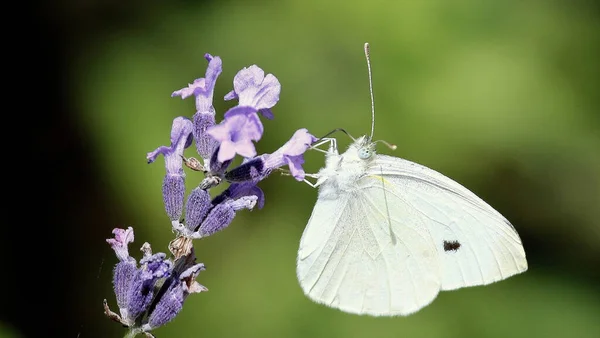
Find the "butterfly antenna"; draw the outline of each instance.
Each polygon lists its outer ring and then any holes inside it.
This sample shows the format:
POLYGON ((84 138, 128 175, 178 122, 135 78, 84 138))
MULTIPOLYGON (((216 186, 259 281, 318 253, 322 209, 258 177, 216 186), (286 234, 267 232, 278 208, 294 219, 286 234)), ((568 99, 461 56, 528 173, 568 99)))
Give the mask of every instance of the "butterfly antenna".
POLYGON ((352 139, 354 142, 355 140, 355 138, 350 135, 345 129, 341 128, 336 128, 318 139, 314 142, 312 143, 315 144, 320 142, 324 139, 328 137, 337 132, 342 132, 352 139))
POLYGON ((375 115, 374 104, 374 98, 372 82, 372 76, 370 60, 370 52, 369 43, 365 43, 364 46, 364 50, 366 58, 368 70, 369 82, 370 95, 371 101, 372 123, 371 127, 370 140, 372 140, 373 139, 374 131, 375 115))
MULTIPOLYGON (((370 137, 370 140, 373 140, 374 131, 375 117, 374 98, 372 80, 372 74, 370 60, 370 51, 369 44, 365 42, 364 49, 367 63, 369 80, 369 84, 371 103, 372 121, 370 137)), ((382 143, 392 150, 396 150, 396 145, 387 142, 383 140, 379 140, 374 142, 375 143, 381 142, 382 143)))
POLYGON ((397 148, 398 147, 394 144, 391 144, 383 140, 378 140, 373 142, 374 143, 382 143, 392 150, 396 150, 397 148))

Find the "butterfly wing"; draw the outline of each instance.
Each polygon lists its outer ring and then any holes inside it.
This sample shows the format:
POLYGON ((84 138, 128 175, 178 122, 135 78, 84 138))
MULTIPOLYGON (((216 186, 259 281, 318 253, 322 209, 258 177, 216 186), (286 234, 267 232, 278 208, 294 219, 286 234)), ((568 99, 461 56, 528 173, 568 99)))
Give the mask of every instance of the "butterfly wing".
MULTIPOLYGON (((426 226, 433 240, 441 269, 441 290, 451 290, 463 287, 487 284, 504 279, 527 270, 527 263, 523 246, 519 236, 510 222, 488 204, 460 184, 433 170, 423 166, 400 158, 382 155, 378 155, 370 164, 363 182, 365 188, 372 195, 379 194, 381 201, 384 190, 388 201, 389 210, 395 210, 399 204, 404 208, 410 208, 426 226)), ((393 223, 394 230, 414 226, 413 221, 401 219, 393 223)))
POLYGON ((319 197, 301 240, 297 263, 297 276, 304 293, 314 301, 352 313, 380 316, 406 315, 415 312, 432 301, 441 289, 440 267, 435 246, 427 228, 426 219, 412 206, 390 192, 387 201, 381 198, 381 180, 377 189, 371 188, 367 179, 366 187, 356 193, 339 193, 322 186, 319 197))

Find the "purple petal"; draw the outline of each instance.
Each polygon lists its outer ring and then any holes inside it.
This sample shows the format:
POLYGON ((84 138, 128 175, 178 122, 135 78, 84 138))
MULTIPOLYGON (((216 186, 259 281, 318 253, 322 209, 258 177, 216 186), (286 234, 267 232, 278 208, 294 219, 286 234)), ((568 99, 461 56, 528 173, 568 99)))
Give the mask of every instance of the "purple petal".
POLYGON ((147 163, 149 164, 154 162, 159 155, 164 154, 168 154, 171 150, 171 148, 166 146, 161 146, 151 152, 147 153, 147 163))
POLYGON ((284 158, 286 161, 292 175, 296 180, 301 181, 303 180, 305 176, 305 172, 302 167, 302 165, 304 161, 303 155, 295 156, 289 156, 285 155, 284 158))
POLYGON ((178 117, 173 120, 171 135, 171 144, 169 147, 161 146, 154 151, 147 154, 147 158, 149 163, 153 162, 159 154, 163 154, 165 158, 166 168, 168 174, 176 174, 183 175, 183 166, 181 157, 185 149, 191 145, 192 138, 191 137, 193 126, 192 122, 188 119, 184 117, 178 117))
POLYGON ((257 154, 252 141, 257 141, 261 138, 263 130, 263 126, 254 110, 248 107, 236 107, 228 111, 225 115, 225 121, 208 129, 207 133, 220 143, 220 147, 218 157, 218 161, 223 162, 230 160, 234 157, 236 153, 246 157, 252 157, 257 154))
POLYGON ((259 112, 262 115, 266 118, 270 120, 271 120, 275 117, 274 116, 271 110, 271 109, 266 108, 264 109, 260 109, 259 112))
POLYGON ((252 65, 239 71, 234 80, 234 90, 235 96, 230 93, 224 98, 231 99, 237 96, 240 106, 248 106, 253 107, 257 110, 272 108, 278 102, 281 89, 281 86, 276 77, 271 74, 265 76, 263 70, 256 65, 252 65))
POLYGON ((219 162, 223 162, 228 161, 234 158, 236 153, 236 148, 235 143, 234 143, 230 141, 223 141, 219 149, 217 158, 219 162))
MULTIPOLYGON (((250 139, 243 139, 235 143, 235 152, 244 157, 249 158, 256 156, 256 151, 254 145, 250 139)), ((221 158, 221 156, 219 156, 219 161, 224 161, 228 159, 226 158, 221 158)))
MULTIPOLYGON (((259 89, 252 99, 255 103, 254 107, 260 110, 265 109, 271 108, 278 102, 281 89, 281 86, 278 80, 275 76, 271 74, 267 74, 259 89)), ((240 94, 239 93, 242 104, 245 100, 245 92, 240 94)))
POLYGON ((207 53, 204 56, 209 63, 205 74, 206 82, 206 86, 205 90, 213 91, 218 77, 222 71, 222 61, 220 57, 216 56, 213 57, 211 54, 207 53))
POLYGON ((303 154, 310 146, 313 143, 318 139, 312 135, 308 133, 307 129, 303 128, 296 131, 292 137, 284 146, 285 150, 283 152, 285 155, 296 156, 303 154))
POLYGON ((229 118, 225 114, 226 119, 219 124, 211 127, 207 129, 207 133, 214 138, 218 142, 230 141, 234 135, 237 135, 241 129, 246 125, 247 119, 244 115, 237 115, 233 117, 229 118))
POLYGON ((234 91, 238 96, 243 92, 249 90, 258 90, 263 81, 265 77, 264 72, 261 68, 255 65, 249 67, 245 67, 238 72, 234 78, 234 91))
POLYGON ((254 141, 258 141, 261 139, 264 129, 259 117, 256 113, 247 115, 248 122, 244 131, 246 134, 243 136, 254 141))
MULTIPOLYGON (((225 171, 229 166, 231 164, 231 160, 227 160, 223 162, 222 162, 218 160, 219 147, 217 147, 210 158, 209 169, 212 175, 219 176, 223 175, 225 171)), ((230 155, 232 154, 226 154, 226 155, 230 155)), ((234 154, 231 156, 235 156, 235 154, 234 154)))
POLYGON ((217 56, 214 57, 209 54, 205 54, 205 58, 209 63, 205 74, 205 78, 201 78, 197 79, 187 87, 172 93, 172 97, 176 96, 180 96, 184 99, 192 95, 196 95, 196 110, 201 112, 208 111, 212 106, 213 94, 216 81, 222 70, 222 60, 217 56))
POLYGON ((203 89, 205 87, 205 83, 206 83, 204 78, 201 78, 194 80, 194 82, 183 88, 179 90, 175 91, 171 94, 171 98, 172 97, 180 96, 183 100, 184 99, 195 94, 195 90, 199 88, 203 89))
POLYGON ((128 244, 134 242, 134 233, 132 227, 128 227, 126 230, 118 228, 113 229, 114 239, 110 238, 106 240, 111 246, 114 251, 115 251, 116 255, 120 261, 129 261, 134 260, 128 253, 128 244))
POLYGON ((230 108, 224 115, 225 119, 230 118, 234 116, 240 115, 249 116, 256 113, 257 109, 254 108, 249 106, 237 106, 230 108))
POLYGON ((302 167, 304 160, 303 155, 310 146, 313 143, 318 139, 312 135, 305 129, 299 129, 294 134, 291 139, 275 152, 271 154, 264 155, 265 161, 265 172, 269 173, 274 169, 288 164, 288 166, 293 177, 297 180, 301 181, 304 179, 305 173, 302 167))
POLYGON ((238 97, 234 90, 232 90, 224 96, 224 100, 227 101, 234 99, 237 99, 238 97))
POLYGON ((142 265, 142 269, 141 278, 146 281, 155 281, 161 278, 165 278, 169 276, 173 266, 171 261, 166 259, 166 254, 161 252, 156 254, 151 255, 140 260, 140 264, 142 265))

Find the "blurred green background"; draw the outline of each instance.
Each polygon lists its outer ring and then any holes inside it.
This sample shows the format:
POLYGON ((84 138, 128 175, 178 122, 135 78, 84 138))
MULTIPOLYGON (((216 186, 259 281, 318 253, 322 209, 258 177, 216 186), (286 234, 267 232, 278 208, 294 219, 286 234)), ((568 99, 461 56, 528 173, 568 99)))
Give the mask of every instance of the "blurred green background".
MULTIPOLYGON (((530 271, 493 285, 441 293, 433 303, 412 316, 391 318, 353 316, 313 303, 304 296, 296 280, 295 261, 300 237, 316 199, 316 189, 276 174, 259 184, 266 194, 265 209, 240 212, 229 229, 195 243, 198 259, 208 267, 197 279, 211 291, 189 297, 179 317, 154 332, 158 337, 600 337, 600 100, 600 22, 599 5, 584 1, 443 1, 334 1, 294 0, 266 1, 94 1, 50 4, 41 13, 62 40, 55 50, 61 87, 60 121, 46 141, 65 158, 63 175, 53 181, 65 191, 54 197, 60 239, 48 248, 53 256, 62 257, 68 278, 52 276, 57 289, 43 291, 47 299, 57 299, 41 325, 31 325, 30 312, 3 312, 0 337, 37 336, 43 332, 65 337, 123 337, 125 330, 103 316, 101 302, 105 297, 116 311, 110 272, 117 260, 105 241, 114 227, 134 226, 136 239, 130 250, 139 259, 138 248, 147 240, 155 251, 165 251, 173 235, 162 204, 161 185, 165 169, 162 159, 148 166, 144 154, 169 142, 170 126, 175 116, 192 116, 195 111, 193 99, 170 98, 170 94, 205 74, 207 52, 223 58, 223 70, 214 93, 218 118, 235 103, 222 101, 239 69, 254 64, 277 76, 283 86, 280 101, 274 108, 275 120, 264 120, 265 134, 257 146, 258 153, 273 152, 302 126, 319 137, 336 128, 344 128, 356 136, 370 132, 370 106, 367 71, 362 46, 370 41, 376 113, 375 138, 399 145, 394 153, 381 145, 378 151, 425 164, 461 182, 506 216, 522 236, 530 271)), ((316 172, 324 163, 322 154, 313 151, 306 156, 306 171, 316 172)), ((201 173, 187 172, 189 189, 201 181, 201 173)), ((342 149, 350 140, 338 133, 342 149)), ((192 146, 185 155, 196 156, 192 146)))

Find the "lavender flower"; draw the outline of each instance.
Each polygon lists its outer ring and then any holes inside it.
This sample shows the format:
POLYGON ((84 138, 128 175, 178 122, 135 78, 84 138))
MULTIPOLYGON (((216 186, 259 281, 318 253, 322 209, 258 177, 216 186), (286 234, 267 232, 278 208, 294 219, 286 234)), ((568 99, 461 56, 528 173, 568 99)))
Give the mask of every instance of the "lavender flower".
POLYGON ((248 158, 256 156, 256 151, 252 141, 259 141, 263 132, 263 127, 254 108, 250 107, 235 107, 228 111, 229 114, 222 123, 211 128, 206 132, 220 143, 218 155, 218 161, 223 162, 230 160, 234 157, 236 153, 248 158))
POLYGON ((317 138, 308 133, 307 129, 302 128, 296 131, 290 140, 283 145, 282 147, 272 154, 265 157, 265 166, 267 170, 281 167, 282 166, 287 165, 291 174, 296 180, 301 181, 304 179, 305 173, 302 167, 304 160, 303 154, 307 151, 311 144, 315 142, 317 138))
POLYGON ((259 181, 267 177, 273 170, 281 167, 287 165, 291 174, 296 180, 301 181, 304 179, 305 173, 302 167, 304 160, 303 155, 313 142, 317 140, 313 135, 309 134, 306 129, 300 129, 294 133, 291 139, 275 152, 271 154, 265 154, 252 159, 233 169, 225 174, 225 179, 231 182, 259 181))
POLYGON ((223 202, 228 199, 236 200, 244 196, 256 196, 257 198, 256 204, 260 210, 263 208, 265 199, 264 193, 256 184, 256 182, 248 181, 238 183, 233 183, 224 191, 219 195, 212 200, 212 205, 217 205, 223 202))
MULTIPOLYGON (((261 203, 264 203, 264 196, 262 192, 258 187, 252 188, 234 188, 232 191, 231 186, 210 203, 210 195, 206 190, 199 188, 194 189, 190 194, 186 207, 186 218, 184 224, 173 224, 173 228, 177 231, 180 237, 191 239, 197 239, 207 237, 217 232, 226 228, 231 222, 235 216, 235 212, 244 209, 252 210, 258 201, 262 199, 261 203)), ((175 246, 176 249, 183 250, 177 246, 175 246)), ((171 243, 172 249, 175 244, 171 243)), ((186 242, 185 245, 190 244, 186 242)))
POLYGON ((237 211, 244 209, 263 208, 265 201, 264 192, 256 185, 274 170, 288 165, 290 174, 299 181, 304 179, 304 153, 316 139, 305 129, 297 130, 292 138, 274 153, 257 155, 254 143, 261 139, 264 129, 259 114, 269 119, 273 118, 272 108, 279 100, 281 85, 275 76, 268 74, 255 65, 239 70, 234 79, 233 90, 225 96, 225 100, 238 99, 238 105, 228 110, 224 115, 224 120, 217 124, 213 98, 216 81, 222 70, 222 62, 219 57, 205 54, 208 65, 204 78, 197 79, 186 87, 171 94, 183 99, 195 95, 196 111, 192 121, 184 117, 175 118, 172 125, 170 146, 162 146, 147 154, 148 163, 153 163, 161 153, 165 159, 166 172, 162 188, 165 209, 177 237, 168 245, 173 257, 168 259, 165 253, 152 254, 149 243, 142 245, 143 257, 138 263, 129 255, 128 244, 134 241, 133 229, 114 229, 114 238, 108 239, 119 260, 114 269, 113 281, 119 314, 112 312, 104 299, 105 314, 130 329, 130 337, 140 333, 152 338, 150 331, 169 322, 181 311, 185 300, 189 294, 208 290, 194 280, 204 268, 204 264, 197 264, 192 241, 210 236, 228 227, 235 217, 237 211), (196 171, 201 171, 206 175, 198 186, 185 198, 185 176, 183 164, 196 171), (196 143, 196 149, 203 161, 184 157, 184 150, 191 145, 192 140, 196 143), (224 181, 231 184, 217 197, 211 198, 209 190, 224 181), (227 171, 237 153, 244 157, 242 165, 227 171))
POLYGON ((205 270, 204 263, 195 264, 195 255, 193 249, 190 254, 177 260, 173 269, 171 278, 166 279, 159 292, 159 297, 155 302, 155 306, 149 314, 147 322, 142 325, 142 330, 146 332, 164 325, 172 320, 182 309, 184 301, 190 294, 208 291, 209 290, 195 280, 201 271, 205 270))
POLYGON ((265 76, 263 70, 257 66, 253 65, 238 72, 234 79, 234 90, 225 96, 225 100, 239 98, 239 105, 231 109, 225 113, 225 120, 220 124, 207 129, 207 133, 219 142, 218 161, 224 162, 233 158, 236 153, 247 158, 256 157, 256 151, 252 141, 257 141, 261 138, 264 128, 257 114, 259 112, 268 119, 273 119, 271 108, 278 102, 281 89, 281 85, 275 76, 271 74, 265 76))
POLYGON ((208 162, 213 152, 218 145, 217 141, 206 134, 206 130, 215 124, 215 110, 213 106, 213 96, 215 84, 218 77, 222 71, 222 60, 217 56, 214 57, 207 53, 204 58, 209 62, 204 78, 197 79, 187 87, 179 90, 172 93, 171 97, 180 96, 184 99, 192 95, 196 98, 196 112, 193 117, 194 125, 193 133, 196 144, 197 151, 205 161, 205 166, 208 167, 208 162))
POLYGON ((110 318, 129 328, 132 336, 138 333, 145 333, 149 338, 153 336, 148 332, 171 321, 181 310, 185 299, 191 293, 207 291, 207 289, 195 281, 200 271, 204 270, 204 264, 195 264, 195 256, 193 251, 188 255, 173 262, 167 259, 164 253, 152 254, 149 243, 144 243, 142 249, 144 256, 140 261, 140 265, 138 269, 135 259, 129 256, 127 246, 134 239, 133 230, 130 226, 127 230, 119 229, 113 229, 114 239, 107 239, 120 261, 115 267, 113 275, 114 288, 120 315, 111 311, 105 298, 104 303, 105 314, 110 318))
POLYGON ((186 206, 186 212, 185 217, 186 229, 195 230, 202 222, 206 217, 208 213, 212 207, 210 194, 205 190, 200 188, 196 188, 189 194, 186 206))
POLYGON ((182 117, 178 117, 173 120, 171 135, 171 145, 168 147, 162 146, 147 154, 148 163, 154 162, 159 154, 163 154, 165 158, 166 170, 166 175, 163 181, 163 197, 166 213, 172 221, 179 220, 182 214, 185 189, 185 175, 183 168, 182 160, 184 149, 190 146, 192 141, 191 133, 193 125, 189 119, 182 117))

